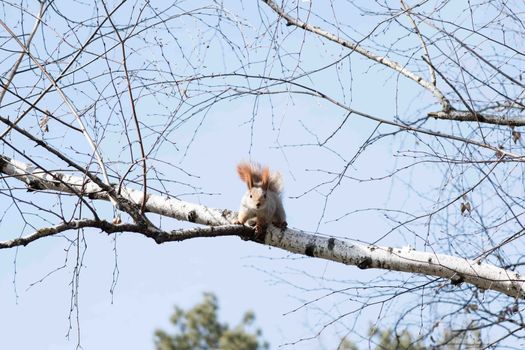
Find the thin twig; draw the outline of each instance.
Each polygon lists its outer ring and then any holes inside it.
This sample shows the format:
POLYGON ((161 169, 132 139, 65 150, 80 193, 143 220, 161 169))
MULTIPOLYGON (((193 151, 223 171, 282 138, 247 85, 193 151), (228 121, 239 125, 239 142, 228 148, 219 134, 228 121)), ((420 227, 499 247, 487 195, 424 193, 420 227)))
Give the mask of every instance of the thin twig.
POLYGON ((292 25, 321 36, 327 39, 337 43, 354 51, 376 62, 384 65, 398 72, 408 78, 414 81, 432 93, 440 102, 444 111, 450 109, 450 103, 448 100, 438 88, 430 82, 400 64, 385 57, 376 54, 367 50, 358 44, 341 38, 318 27, 313 26, 290 16, 279 6, 272 0, 261 0, 265 3, 275 12, 281 17, 287 21, 287 25, 292 25))
MULTIPOLYGON (((110 15, 106 6, 105 1, 102 1, 107 16, 117 36, 121 46, 122 58, 122 62, 124 69, 127 84, 127 88, 129 96, 133 119, 136 127, 139 146, 141 153, 141 158, 143 170, 143 200, 141 206, 141 213, 144 213, 147 199, 147 165, 146 161, 147 157, 145 152, 143 140, 141 133, 141 129, 138 118, 135 105, 135 101, 133 95, 131 81, 127 64, 127 53, 126 55, 125 41, 127 40, 122 38, 110 15)), ((140 18, 140 13, 137 19, 140 18)))
MULTIPOLYGON (((85 50, 88 45, 92 43, 99 30, 100 30, 107 20, 105 17, 97 26, 91 35, 87 39, 83 45, 79 48, 74 56, 66 66, 61 72, 59 76, 55 79, 55 83, 57 83, 64 77, 68 74, 70 69, 85 50)), ((33 103, 26 102, 31 106, 23 112, 13 121, 12 125, 16 125, 35 107, 46 95, 54 86, 51 82, 39 95, 33 103)), ((13 128, 10 126, 0 134, 0 139, 3 139, 13 128)), ((111 15, 118 10, 127 0, 123 0, 111 11, 111 15)))
MULTIPOLYGON (((0 106, 5 94, 9 87, 17 72, 19 66, 22 60, 26 53, 25 51, 22 51, 19 56, 17 60, 13 66, 10 72, 6 82, 2 87, 0 91, 0 106)), ((38 28, 45 10, 45 2, 42 1, 40 5, 39 11, 36 17, 36 20, 25 46, 26 46, 28 49, 38 28)))
MULTIPOLYGON (((419 38, 420 41, 426 57, 430 62, 431 60, 430 55, 425 41, 424 40, 422 35, 415 21, 412 16, 411 11, 412 8, 408 6, 404 0, 400 0, 400 1, 407 16, 411 22, 414 29, 414 30, 419 38)), ((436 86, 436 75, 434 70, 432 66, 428 65, 429 72, 430 76, 430 83, 435 86, 436 86)))
MULTIPOLYGON (((53 85, 74 116, 78 123, 81 130, 94 153, 103 175, 105 182, 109 187, 110 183, 105 164, 97 146, 89 134, 81 118, 76 109, 69 99, 58 85, 56 81, 29 51, 27 47, 20 41, 16 35, 7 25, 4 21, 0 19, 0 24, 12 37, 37 66, 40 69, 53 85)), ((111 202, 117 208, 117 200, 110 195, 111 202)))

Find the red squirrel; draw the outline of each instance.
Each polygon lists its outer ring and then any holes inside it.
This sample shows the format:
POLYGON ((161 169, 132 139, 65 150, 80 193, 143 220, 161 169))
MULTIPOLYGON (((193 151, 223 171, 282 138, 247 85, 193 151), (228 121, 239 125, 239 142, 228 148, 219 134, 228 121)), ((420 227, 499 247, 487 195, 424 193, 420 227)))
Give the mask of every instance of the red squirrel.
POLYGON ((270 173, 268 166, 262 167, 258 164, 244 162, 237 165, 237 170, 238 174, 242 181, 247 184, 248 189, 242 198, 238 216, 238 221, 235 223, 244 225, 246 223, 251 226, 255 225, 256 233, 264 233, 269 223, 284 229, 287 226, 286 217, 281 197, 282 187, 283 187, 281 174, 277 172, 270 173))

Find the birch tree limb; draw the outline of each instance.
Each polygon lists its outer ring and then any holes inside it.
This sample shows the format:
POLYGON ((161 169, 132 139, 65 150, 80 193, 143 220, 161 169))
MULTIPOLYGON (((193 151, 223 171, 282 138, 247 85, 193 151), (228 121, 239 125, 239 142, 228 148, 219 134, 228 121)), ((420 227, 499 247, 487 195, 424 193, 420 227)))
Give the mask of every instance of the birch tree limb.
MULTIPOLYGON (((468 283, 484 290, 493 290, 515 298, 525 298, 525 281, 518 273, 475 260, 428 252, 415 251, 409 248, 397 248, 368 245, 314 234, 294 229, 280 229, 270 225, 264 237, 256 237, 253 228, 233 224, 236 218, 236 213, 229 210, 220 210, 176 199, 150 194, 145 202, 145 211, 182 220, 205 225, 187 230, 163 231, 144 223, 128 224, 115 224, 104 220, 90 219, 75 220, 48 228, 41 229, 30 235, 7 241, 0 242, 0 249, 26 245, 36 240, 69 230, 89 227, 98 228, 107 233, 122 232, 136 232, 153 239, 158 243, 204 237, 233 236, 282 249, 290 252, 356 266, 362 269, 374 268, 435 276, 451 280, 452 284, 468 283)), ((93 199, 110 200, 109 196, 98 185, 81 178, 60 173, 47 172, 0 155, 0 173, 24 182, 31 189, 80 194, 93 199), (60 182, 55 179, 60 178, 60 182)), ((143 191, 123 187, 120 194, 139 208, 143 202, 143 191)))
MULTIPOLYGON (((28 164, 0 155, 0 172, 24 182, 29 190, 47 190, 84 196, 93 199, 110 201, 110 195, 98 185, 89 179, 58 172, 45 171, 28 164)), ((229 210, 218 210, 192 203, 157 195, 148 195, 145 205, 145 211, 185 221, 206 225, 229 225, 237 218, 236 213, 229 210)), ((121 186, 119 196, 140 208, 144 196, 142 191, 121 186)))
POLYGON ((438 119, 459 121, 472 122, 478 122, 492 124, 496 125, 517 126, 525 126, 525 117, 505 117, 501 116, 482 113, 473 113, 469 111, 462 111, 453 110, 446 112, 442 111, 436 112, 429 112, 427 116, 438 119))

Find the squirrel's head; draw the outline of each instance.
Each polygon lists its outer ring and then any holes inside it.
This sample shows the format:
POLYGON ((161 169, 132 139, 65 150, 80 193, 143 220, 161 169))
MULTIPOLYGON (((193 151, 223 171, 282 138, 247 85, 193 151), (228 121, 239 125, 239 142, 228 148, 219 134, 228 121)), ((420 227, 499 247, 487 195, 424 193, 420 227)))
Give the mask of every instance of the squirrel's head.
POLYGON ((249 205, 254 209, 261 209, 265 207, 267 194, 270 182, 270 174, 268 166, 261 169, 260 166, 247 163, 242 163, 237 166, 237 171, 241 179, 247 184, 249 197, 249 205))
POLYGON ((267 191, 264 189, 260 187, 253 187, 248 190, 250 200, 249 201, 251 205, 254 209, 261 209, 265 207, 266 203, 267 195, 267 191))

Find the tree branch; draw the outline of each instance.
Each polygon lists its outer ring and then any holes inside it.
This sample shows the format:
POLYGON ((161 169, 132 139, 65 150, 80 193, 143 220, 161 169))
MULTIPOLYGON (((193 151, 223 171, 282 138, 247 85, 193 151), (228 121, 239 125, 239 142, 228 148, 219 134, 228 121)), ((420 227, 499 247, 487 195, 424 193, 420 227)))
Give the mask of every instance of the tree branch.
MULTIPOLYGON (((105 182, 109 187, 110 183, 105 164, 98 146, 95 143, 84 124, 76 108, 58 84, 57 80, 51 76, 51 75, 30 52, 28 48, 23 44, 5 22, 0 19, 0 24, 11 36, 14 40, 49 80, 61 97, 63 101, 67 106, 77 121, 81 130, 93 152, 96 158, 103 175, 105 182)), ((110 194, 110 202, 116 207, 118 207, 117 201, 110 194)))
POLYGON ((432 117, 438 119, 471 122, 480 122, 490 124, 512 126, 525 126, 525 117, 505 117, 501 116, 482 113, 473 113, 469 111, 462 111, 452 110, 448 112, 441 111, 437 112, 433 112, 427 113, 428 117, 432 117))
MULTIPOLYGON (((48 190, 63 193, 80 194, 92 199, 109 201, 110 197, 107 191, 103 189, 97 184, 88 179, 59 172, 49 172, 4 156, 0 154, 0 172, 26 183, 27 187, 32 190, 48 190)), ((229 210, 220 211, 200 205, 171 198, 150 194, 145 202, 145 211, 185 221, 206 225, 228 225, 234 223, 237 214, 229 210)), ((121 187, 118 200, 123 199, 127 202, 140 208, 144 197, 142 191, 125 187, 121 187)))
MULTIPOLYGON (((416 32, 420 38, 423 48, 426 53, 426 57, 425 61, 429 66, 431 81, 425 79, 400 64, 385 57, 376 54, 367 50, 357 43, 346 40, 320 28, 301 21, 287 14, 284 9, 279 6, 272 0, 261 0, 265 3, 276 13, 281 17, 286 20, 287 25, 292 25, 313 33, 346 47, 376 62, 386 66, 398 72, 408 78, 414 81, 424 88, 432 93, 441 103, 442 111, 428 113, 429 117, 440 119, 485 123, 489 124, 515 126, 521 126, 525 125, 525 118, 505 118, 500 116, 483 114, 465 111, 457 111, 452 108, 450 102, 436 86, 435 74, 436 70, 430 62, 426 46, 414 21, 410 16, 411 12, 409 7, 402 1, 405 11, 412 22, 416 32)), ((477 57, 482 58, 478 53, 477 57)), ((487 64, 489 62, 483 59, 487 64)), ((496 69, 492 64, 492 68, 496 69)), ((506 75, 507 78, 512 78, 506 75)))
MULTIPOLYGON (((425 41, 418 27, 416 22, 412 16, 411 12, 412 8, 406 4, 405 0, 400 0, 402 6, 404 10, 414 29, 414 31, 417 35, 421 43, 422 49, 424 50, 426 58, 430 61, 430 55, 425 41)), ((430 78, 430 84, 436 86, 437 81, 435 71, 432 65, 428 65, 430 78)))
POLYGON ((395 248, 372 245, 368 246, 352 242, 310 234, 302 231, 288 229, 284 232, 274 228, 267 234, 265 243, 291 252, 338 262, 348 265, 354 265, 362 269, 374 268, 430 275, 450 279, 452 284, 456 285, 462 282, 470 283, 484 290, 494 290, 515 298, 525 298, 525 281, 518 273, 491 265, 463 258, 429 252, 422 252, 407 248, 395 248))
POLYGON ((281 17, 286 20, 287 25, 293 25, 337 43, 344 47, 346 47, 376 62, 386 66, 398 72, 408 78, 414 81, 424 88, 429 91, 438 99, 442 106, 442 109, 446 111, 451 108, 450 103, 440 90, 432 83, 408 69, 404 66, 383 56, 381 56, 367 50, 358 44, 341 38, 318 27, 313 26, 298 19, 292 17, 285 12, 284 9, 279 6, 272 0, 261 0, 265 3, 276 13, 281 17))
POLYGON ((237 236, 245 240, 251 240, 257 242, 264 243, 258 239, 254 229, 250 227, 242 225, 233 225, 215 226, 183 230, 163 231, 148 225, 127 223, 115 224, 105 220, 89 219, 80 219, 61 223, 54 226, 42 228, 26 236, 0 242, 0 249, 5 249, 20 246, 25 246, 39 239, 57 234, 66 231, 87 228, 97 228, 109 234, 127 232, 139 233, 154 240, 159 244, 167 242, 180 241, 196 238, 227 236, 237 236))
MULTIPOLYGON (((11 69, 6 81, 4 85, 0 91, 0 105, 17 72, 19 66, 23 59, 26 54, 26 51, 21 51, 19 56, 15 63, 11 69)), ((35 23, 31 32, 26 42, 25 47, 29 48, 34 36, 36 33, 40 23, 41 23, 43 15, 46 9, 45 2, 41 2, 40 7, 38 13, 35 17, 35 23)))
MULTIPOLYGON (((128 93, 130 100, 131 110, 137 133, 137 140, 141 154, 141 159, 143 170, 143 198, 147 198, 147 164, 146 162, 147 158, 144 146, 143 137, 142 139, 141 129, 137 113, 130 76, 127 64, 127 58, 125 41, 120 34, 118 29, 115 25, 104 1, 102 3, 106 13, 106 15, 117 36, 121 47, 122 57, 122 63, 124 70, 128 93)), ((145 201, 143 201, 141 205, 141 213, 144 213, 145 207, 145 201)))
MULTIPOLYGON (((145 224, 114 224, 104 220, 89 219, 75 220, 52 227, 41 229, 30 235, 0 243, 0 249, 25 245, 38 239, 68 230, 89 227, 98 228, 108 233, 121 232, 133 232, 140 233, 160 243, 203 237, 234 236, 279 248, 290 252, 356 266, 362 269, 375 268, 428 275, 449 279, 455 285, 465 282, 484 290, 494 290, 515 298, 525 298, 525 281, 518 273, 478 261, 430 252, 422 252, 407 248, 396 248, 368 245, 317 235, 294 229, 280 229, 270 225, 264 237, 258 236, 251 227, 235 225, 236 213, 229 210, 219 210, 171 198, 166 198, 150 194, 145 203, 146 211, 208 226, 167 232, 145 224)), ((71 193, 71 188, 82 188, 78 192, 94 199, 109 200, 109 196, 94 183, 86 183, 83 179, 54 172, 53 176, 0 155, 0 172, 26 183, 29 188, 71 193), (62 181, 58 182, 53 177, 60 177, 62 181)), ((139 208, 142 204, 143 196, 142 191, 122 187, 122 195, 139 208)))

